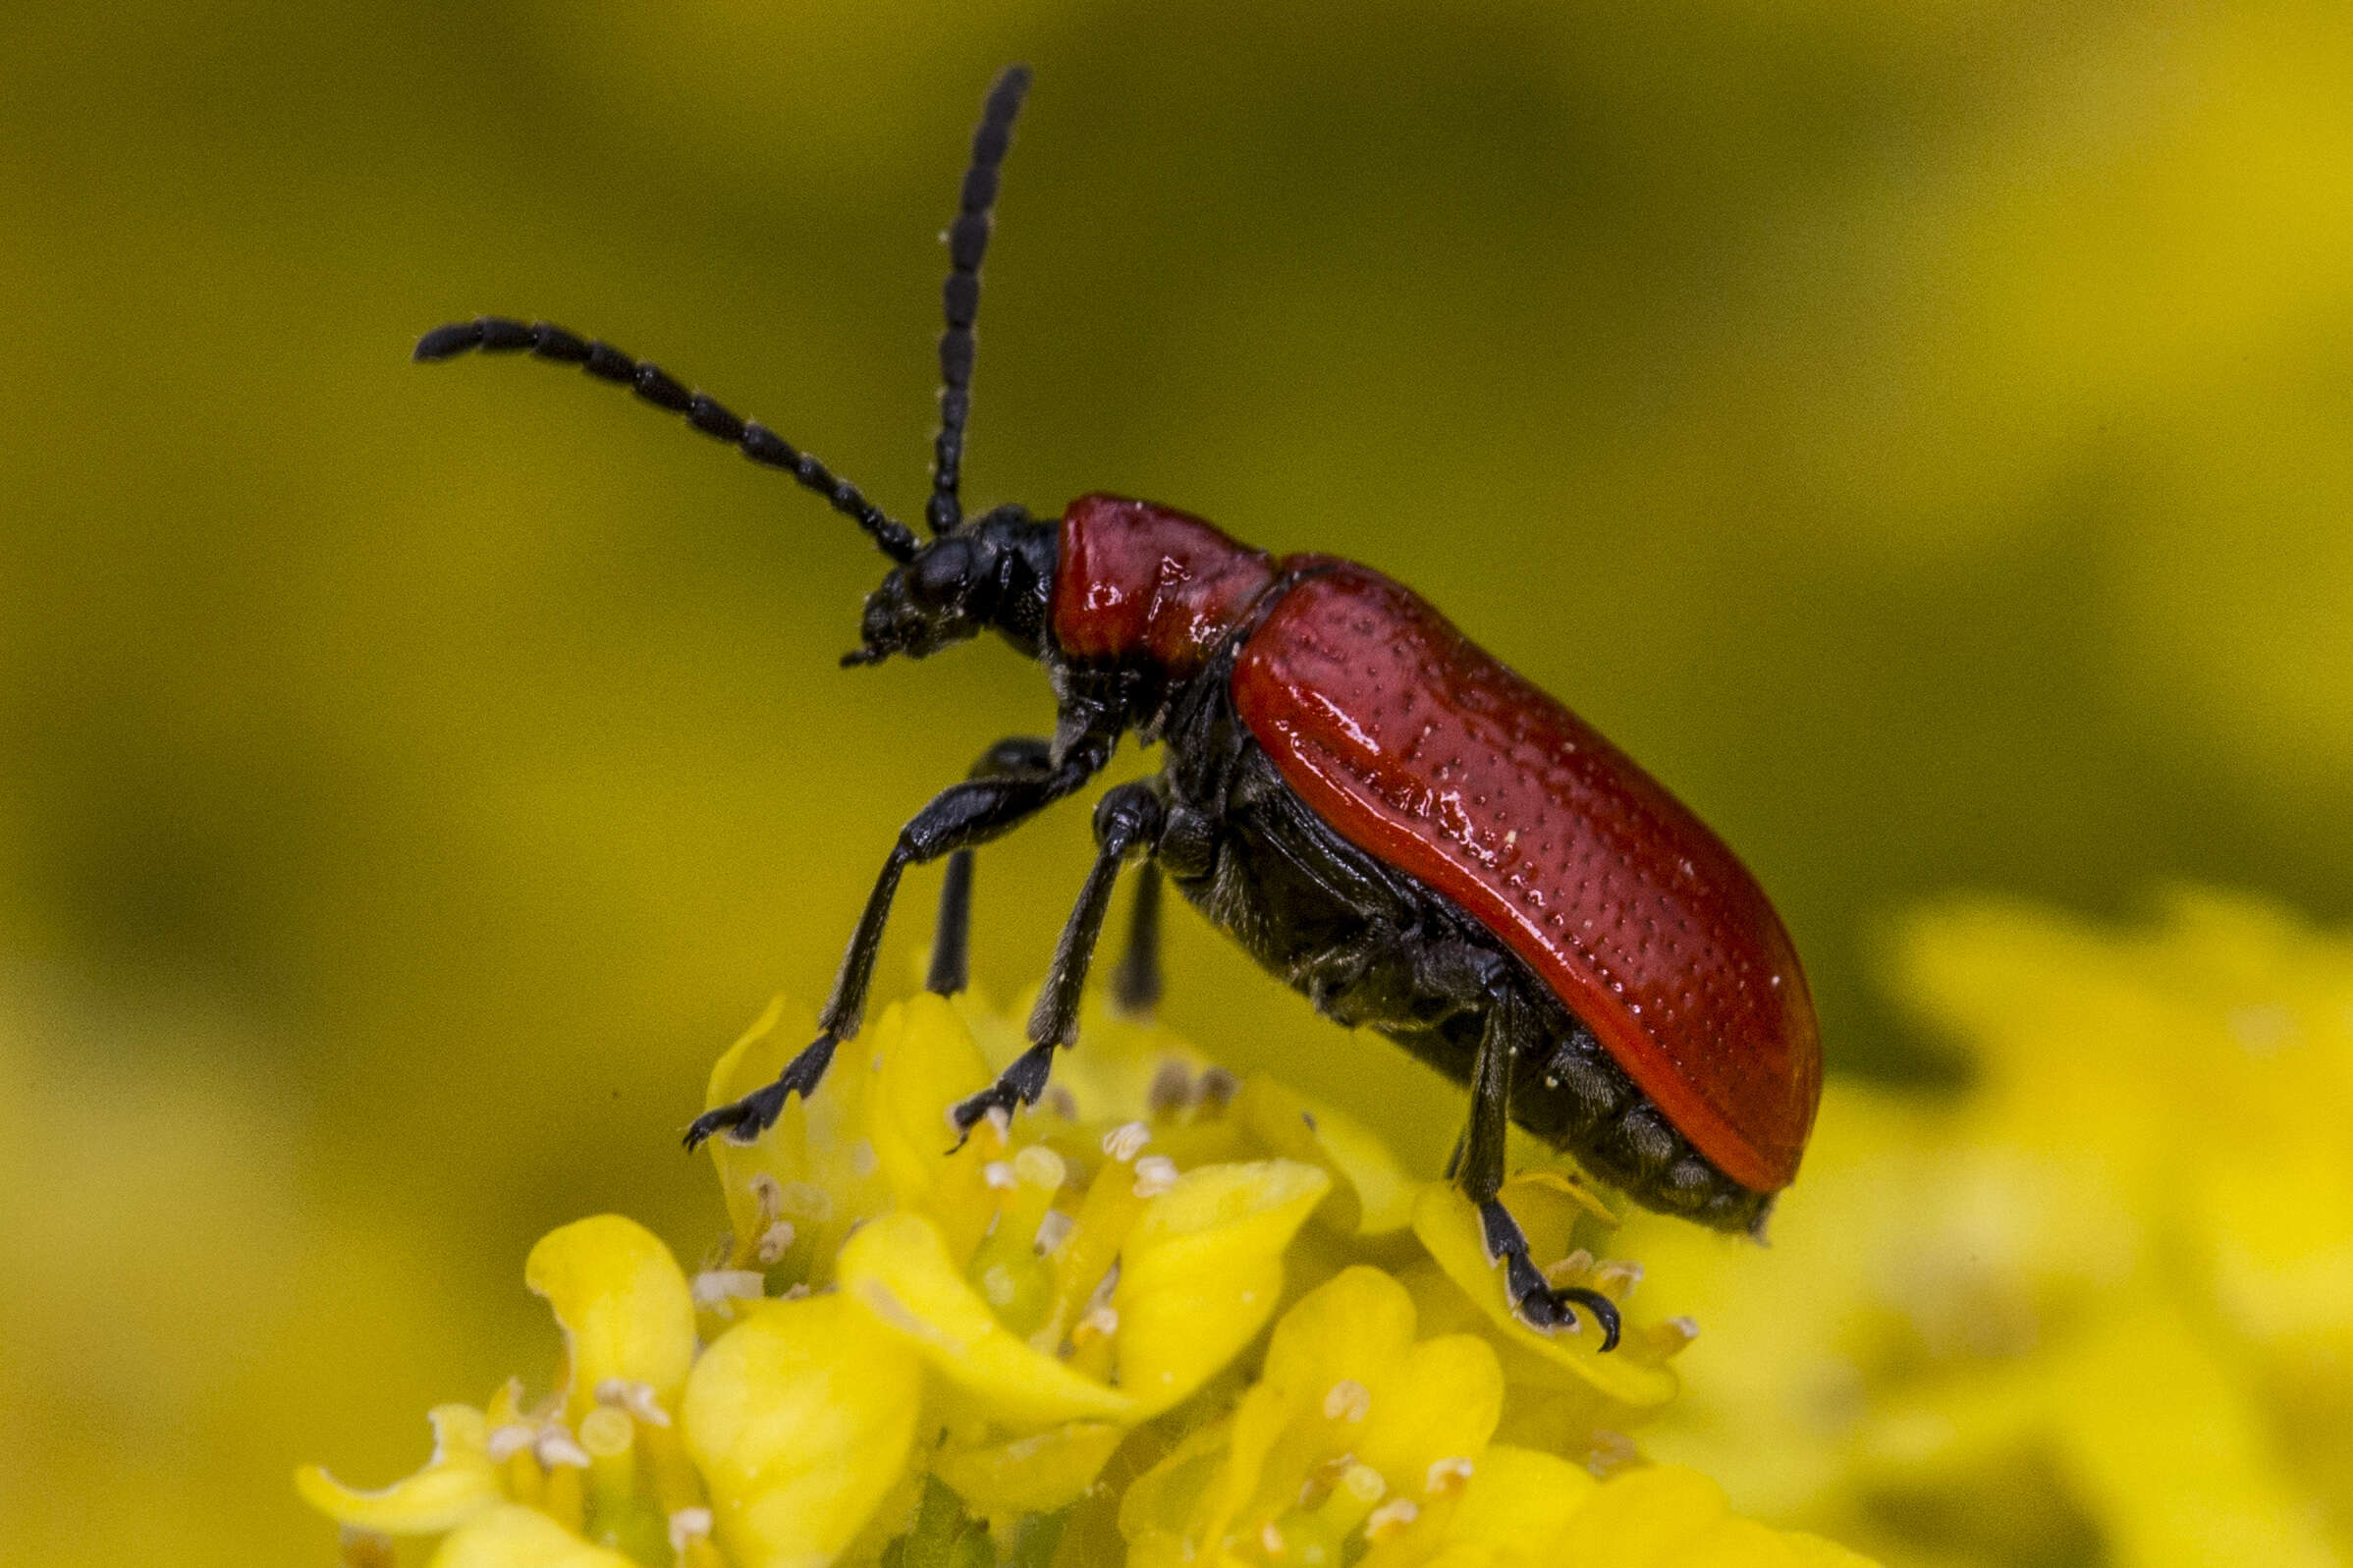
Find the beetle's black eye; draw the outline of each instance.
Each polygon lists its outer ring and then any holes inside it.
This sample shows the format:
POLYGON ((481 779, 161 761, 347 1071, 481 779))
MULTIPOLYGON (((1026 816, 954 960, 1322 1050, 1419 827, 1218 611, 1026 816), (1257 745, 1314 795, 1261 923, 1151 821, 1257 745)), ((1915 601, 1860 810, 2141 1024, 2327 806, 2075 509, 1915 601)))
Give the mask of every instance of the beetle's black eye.
POLYGON ((936 542, 905 569, 905 579, 910 599, 925 608, 938 609, 955 604, 963 597, 970 580, 974 565, 972 548, 967 540, 953 537, 936 542))

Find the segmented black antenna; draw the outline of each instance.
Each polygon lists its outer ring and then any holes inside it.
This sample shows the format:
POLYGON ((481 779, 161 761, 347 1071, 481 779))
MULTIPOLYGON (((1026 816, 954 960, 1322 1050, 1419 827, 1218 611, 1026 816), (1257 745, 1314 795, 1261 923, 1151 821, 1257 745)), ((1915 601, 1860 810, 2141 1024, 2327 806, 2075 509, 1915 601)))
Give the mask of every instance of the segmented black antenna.
POLYGON ((1013 123, 1032 79, 1028 67, 1017 64, 1005 69, 990 89, 973 141, 972 159, 961 186, 959 210, 948 233, 952 268, 944 287, 946 328, 939 342, 941 425, 935 441, 934 489, 925 514, 934 533, 953 531, 961 520, 959 490, 960 462, 975 350, 973 326, 980 295, 980 268, 992 231, 1001 165, 1010 144, 1013 123))
POLYGON ((505 352, 526 351, 540 358, 578 366, 591 376, 632 388, 637 397, 661 408, 683 414, 693 428, 739 448, 750 460, 789 472, 798 483, 824 497, 835 510, 854 519, 890 559, 904 565, 920 548, 916 534, 872 504, 849 482, 837 476, 815 458, 799 451, 757 422, 743 420, 706 395, 688 389, 653 364, 642 362, 601 341, 585 340, 544 321, 527 324, 508 318, 485 316, 437 328, 418 339, 412 358, 420 362, 441 361, 470 351, 505 352))

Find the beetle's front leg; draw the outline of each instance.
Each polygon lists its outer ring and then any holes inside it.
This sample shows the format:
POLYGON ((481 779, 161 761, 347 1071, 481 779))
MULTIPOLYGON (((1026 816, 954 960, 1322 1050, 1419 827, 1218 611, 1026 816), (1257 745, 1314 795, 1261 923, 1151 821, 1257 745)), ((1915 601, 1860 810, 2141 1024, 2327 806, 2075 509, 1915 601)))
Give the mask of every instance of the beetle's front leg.
POLYGON ((819 1018, 820 1033, 770 1085, 695 1118, 684 1137, 689 1151, 722 1130, 737 1142, 751 1142, 776 1121, 791 1094, 809 1095, 823 1077, 838 1044, 857 1033, 888 917, 903 869, 993 839, 1080 786, 1109 760, 1110 742, 1089 740, 1042 775, 1021 775, 966 781, 943 790, 905 825, 884 865, 849 943, 830 998, 819 1018))
POLYGON ((950 1112, 959 1147, 975 1125, 995 1111, 1010 1115, 1016 1108, 1034 1105, 1046 1088, 1054 1052, 1074 1042, 1081 994, 1121 865, 1131 853, 1151 854, 1167 813, 1160 795, 1148 783, 1129 783, 1106 791, 1093 816, 1099 854, 1063 932, 1027 1030, 1032 1044, 992 1085, 953 1107, 950 1112))
POLYGON ((1498 1196, 1505 1174, 1510 1073, 1515 1054, 1541 1046, 1542 1038, 1526 1005, 1506 987, 1499 988, 1489 1011, 1472 1071, 1470 1116, 1453 1173, 1460 1189, 1478 1209, 1484 1246, 1490 1261, 1505 1266, 1508 1293, 1516 1314, 1540 1330, 1575 1325, 1572 1304, 1590 1312, 1602 1327, 1605 1353, 1618 1343, 1621 1323, 1616 1306, 1601 1293, 1579 1287, 1553 1289, 1529 1258, 1526 1235, 1498 1196))
MULTIPOLYGON (((932 949, 927 971, 926 989, 941 996, 954 996, 969 985, 969 949, 974 851, 965 847, 951 853, 942 886, 932 949)), ((1041 736, 1013 736, 997 742, 975 762, 967 780, 1042 776, 1052 771, 1050 742, 1041 736)))

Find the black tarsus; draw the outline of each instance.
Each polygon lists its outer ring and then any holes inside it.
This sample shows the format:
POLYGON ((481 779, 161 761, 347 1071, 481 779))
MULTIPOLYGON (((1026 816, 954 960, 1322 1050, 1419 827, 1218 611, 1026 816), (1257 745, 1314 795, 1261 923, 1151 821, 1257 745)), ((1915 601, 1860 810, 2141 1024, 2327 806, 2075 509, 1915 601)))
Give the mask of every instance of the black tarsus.
POLYGON ((886 556, 902 565, 911 560, 919 547, 917 535, 867 500, 855 486, 832 473, 817 458, 799 451, 758 422, 743 420, 706 395, 689 389, 652 363, 645 363, 601 341, 584 340, 548 322, 525 323, 503 317, 485 316, 433 329, 418 340, 411 357, 418 362, 438 362, 471 351, 498 352, 527 351, 536 357, 578 366, 589 375, 630 388, 646 403, 683 415, 695 430, 737 447, 748 460, 786 472, 863 527, 886 556))
POLYGON ((1505 988, 1493 994, 1483 1035, 1472 1065, 1470 1116, 1448 1175, 1478 1209, 1487 1256, 1505 1267, 1507 1293, 1516 1314, 1536 1328, 1577 1327, 1572 1307, 1580 1307, 1592 1315, 1603 1330, 1602 1352, 1614 1350, 1619 1341, 1621 1325, 1618 1307, 1602 1293, 1581 1287, 1553 1288, 1530 1259, 1525 1233, 1498 1197, 1505 1171, 1509 1091, 1513 1058, 1531 1045, 1532 1023, 1519 1000, 1505 988))
POLYGON ((959 209, 947 234, 952 267, 943 289, 945 327, 939 343, 941 425, 935 440, 934 486, 925 515, 934 533, 952 532, 962 520, 959 493, 960 465, 975 351, 973 328, 980 295, 980 269, 991 234, 1002 162, 1010 145, 1012 127, 1030 83, 1029 68, 1017 64, 1008 67, 992 84, 973 139, 971 161, 960 187, 959 209))
POLYGON ((1063 931, 1027 1027, 1032 1046, 990 1086, 950 1108, 959 1148, 974 1126, 993 1113, 1035 1105, 1046 1087, 1054 1053, 1075 1043, 1080 1000, 1120 869, 1130 856, 1152 854, 1165 820, 1165 805, 1157 790, 1140 780, 1114 786, 1101 797, 1093 819, 1099 853, 1063 931))

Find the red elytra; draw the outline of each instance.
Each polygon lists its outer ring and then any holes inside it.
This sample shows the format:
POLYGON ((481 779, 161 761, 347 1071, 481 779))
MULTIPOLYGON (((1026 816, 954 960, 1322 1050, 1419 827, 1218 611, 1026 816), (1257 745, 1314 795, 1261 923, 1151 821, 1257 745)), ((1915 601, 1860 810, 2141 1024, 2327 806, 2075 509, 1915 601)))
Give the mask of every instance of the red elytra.
POLYGON ((1236 710, 1292 789, 1344 839, 1450 898, 1508 946, 1589 1029, 1679 1132, 1734 1180, 1760 1193, 1783 1189, 1795 1175, 1820 1096, 1822 1048, 1810 995, 1790 938, 1753 876, 1712 831, 1641 768, 1564 706, 1469 640, 1414 592, 1363 565, 1316 555, 1276 560, 1176 510, 1097 494, 1073 502, 1063 516, 1051 622, 1062 650, 1076 658, 1149 657, 1174 673, 1193 674, 1250 611, 1265 612, 1238 651, 1231 682, 1236 710), (1270 610, 1257 603, 1277 583, 1288 583, 1270 610))

